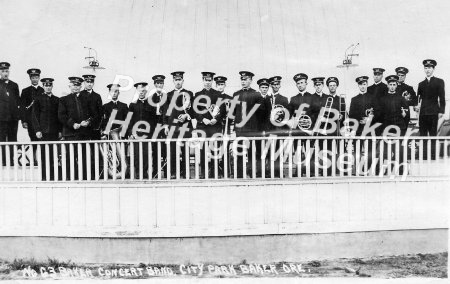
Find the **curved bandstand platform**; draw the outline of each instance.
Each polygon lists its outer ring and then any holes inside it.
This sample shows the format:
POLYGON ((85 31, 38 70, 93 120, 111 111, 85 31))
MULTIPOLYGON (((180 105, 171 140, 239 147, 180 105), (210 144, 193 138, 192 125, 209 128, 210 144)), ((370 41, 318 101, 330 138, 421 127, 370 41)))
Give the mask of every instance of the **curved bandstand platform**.
MULTIPOLYGON (((103 175, 96 168, 87 179, 71 180, 71 168, 64 180, 40 181, 42 172, 30 166, 19 166, 15 160, 10 168, 2 167, 3 181, 0 185, 0 245, 3 249, 2 258, 69 259, 76 262, 103 263, 183 263, 212 262, 219 263, 293 261, 312 259, 441 252, 448 251, 448 192, 450 160, 448 154, 449 137, 439 137, 434 148, 428 143, 431 152, 414 154, 408 156, 408 172, 400 176, 377 170, 377 176, 357 169, 344 173, 334 166, 315 175, 315 170, 306 171, 290 158, 281 163, 282 178, 272 178, 272 166, 264 178, 251 169, 247 178, 239 178, 232 173, 236 169, 231 162, 231 175, 221 178, 216 177, 196 178, 196 157, 189 160, 190 178, 173 179, 169 176, 148 177, 124 175, 119 178, 103 175)), ((354 153, 365 154, 363 146, 367 140, 355 141, 354 153)), ((331 145, 336 155, 345 150, 338 147, 343 138, 336 138, 331 145)), ((90 142, 101 147, 101 143, 125 143, 122 141, 90 142)), ((422 138, 415 138, 420 149, 424 148, 422 138)), ((372 144, 378 151, 370 152, 374 156, 384 152, 372 144)), ((93 160, 100 160, 103 165, 108 164, 94 154, 93 160)), ((158 143, 152 140, 139 143, 158 143)), ((235 152, 228 157, 233 161, 235 152)), ((77 165, 82 172, 83 163, 77 165)))

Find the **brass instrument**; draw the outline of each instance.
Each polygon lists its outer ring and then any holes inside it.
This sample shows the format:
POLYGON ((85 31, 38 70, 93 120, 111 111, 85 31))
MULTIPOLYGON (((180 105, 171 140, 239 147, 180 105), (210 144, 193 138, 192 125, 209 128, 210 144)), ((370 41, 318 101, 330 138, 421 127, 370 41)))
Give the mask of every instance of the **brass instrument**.
MULTIPOLYGON (((182 107, 184 112, 187 116, 187 120, 190 121, 191 119, 191 118, 187 111, 191 108, 191 104, 190 95, 186 92, 181 92, 181 93, 183 96, 183 103, 182 107)), ((184 114, 180 114, 178 117, 178 121, 183 123, 184 122, 183 115, 184 114)))
POLYGON ((365 114, 367 118, 372 117, 374 114, 374 109, 373 107, 369 109, 366 109, 365 114))
MULTIPOLYGON (((99 148, 103 158, 107 160, 107 169, 108 173, 107 173, 110 177, 114 177, 118 179, 122 178, 122 168, 126 172, 128 168, 125 158, 122 162, 122 152, 125 152, 125 149, 123 149, 121 143, 115 143, 113 142, 106 145, 101 145, 99 148), (116 157, 113 156, 114 150, 113 151, 114 146, 116 149, 116 157), (113 165, 115 161, 115 166, 113 165)), ((117 127, 119 128, 112 129, 106 136, 102 137, 102 140, 120 140, 120 134, 122 127, 117 127)), ((102 170, 100 174, 103 172, 103 167, 100 167, 102 170)))
POLYGON ((277 123, 279 124, 280 123, 286 119, 286 113, 287 111, 284 106, 278 104, 273 106, 270 115, 270 121, 272 124, 277 123))
POLYGON ((418 107, 417 114, 417 121, 416 126, 419 127, 420 125, 420 115, 421 107, 422 99, 420 98, 419 97, 418 102, 417 109, 418 107))
POLYGON ((208 109, 208 110, 211 115, 213 119, 216 119, 220 113, 220 107, 214 104, 212 104, 208 109))
POLYGON ((305 114, 301 115, 300 116, 297 120, 297 127, 302 130, 305 131, 309 130, 312 124, 312 121, 310 116, 305 114))
POLYGON ((405 90, 402 94, 403 98, 404 97, 406 101, 410 101, 412 100, 411 96, 409 92, 405 90))
POLYGON ((326 101, 325 107, 323 110, 321 118, 317 121, 316 125, 316 127, 320 129, 314 131, 315 133, 319 133, 323 135, 326 135, 327 133, 327 127, 330 114, 330 109, 331 111, 332 105, 334 100, 333 97, 329 96, 326 101), (325 127, 321 128, 321 126, 323 123, 325 127))

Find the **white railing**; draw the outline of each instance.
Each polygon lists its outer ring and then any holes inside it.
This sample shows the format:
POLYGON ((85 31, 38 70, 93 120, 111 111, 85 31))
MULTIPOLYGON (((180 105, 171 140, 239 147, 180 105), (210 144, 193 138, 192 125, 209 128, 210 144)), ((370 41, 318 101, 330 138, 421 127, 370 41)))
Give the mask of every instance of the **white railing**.
POLYGON ((373 177, 442 176, 449 175, 450 163, 450 137, 393 137, 389 138, 377 137, 362 138, 328 137, 273 137, 208 138, 140 140, 63 141, 54 142, 10 143, 0 143, 0 181, 93 181, 200 180, 238 179, 242 178, 255 179, 351 177, 369 176, 373 177))

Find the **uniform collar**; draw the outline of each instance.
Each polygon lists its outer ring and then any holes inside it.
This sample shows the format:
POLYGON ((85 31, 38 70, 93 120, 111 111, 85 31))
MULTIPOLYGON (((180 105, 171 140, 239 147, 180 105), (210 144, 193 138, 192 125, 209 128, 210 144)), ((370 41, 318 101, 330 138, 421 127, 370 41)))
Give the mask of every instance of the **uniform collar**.
POLYGON ((31 85, 33 88, 38 89, 39 85, 31 85))
POLYGON ((363 93, 361 92, 358 94, 363 95, 367 94, 367 91, 363 93))
POLYGON ((374 82, 374 85, 378 85, 382 83, 382 81, 378 81, 380 82, 374 82))
POLYGON ((53 96, 52 95, 52 92, 48 93, 49 94, 45 93, 43 93, 49 97, 53 96))

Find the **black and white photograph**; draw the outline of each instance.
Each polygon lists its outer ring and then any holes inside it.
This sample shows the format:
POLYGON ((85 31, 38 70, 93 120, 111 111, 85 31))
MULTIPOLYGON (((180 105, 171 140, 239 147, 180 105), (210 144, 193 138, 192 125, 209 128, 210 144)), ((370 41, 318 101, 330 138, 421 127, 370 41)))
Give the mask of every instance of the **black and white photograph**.
POLYGON ((105 281, 190 283, 448 283, 450 183, 450 108, 448 87, 450 83, 450 1, 444 0, 11 0, 0 1, 0 280, 26 283, 48 281, 105 281))

